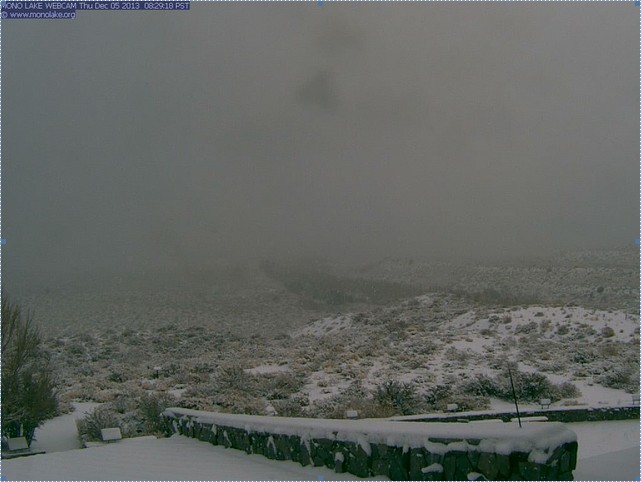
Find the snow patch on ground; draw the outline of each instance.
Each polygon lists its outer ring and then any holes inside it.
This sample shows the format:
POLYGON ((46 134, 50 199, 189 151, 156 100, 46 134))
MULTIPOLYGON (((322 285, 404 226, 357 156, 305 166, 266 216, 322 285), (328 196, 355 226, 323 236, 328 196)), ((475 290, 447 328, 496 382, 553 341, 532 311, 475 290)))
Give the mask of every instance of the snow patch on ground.
POLYGON ((291 369, 286 365, 263 364, 265 365, 261 365, 248 369, 243 370, 248 374, 255 375, 260 375, 280 373, 287 372, 291 369))
POLYGON ((304 328, 293 333, 294 337, 305 335, 318 336, 334 335, 340 333, 341 331, 352 327, 352 319, 350 314, 345 315, 339 315, 335 317, 327 317, 316 321, 304 328))
POLYGON ((477 331, 485 330, 491 328, 502 334, 506 334, 523 326, 534 322, 539 330, 541 323, 550 324, 550 330, 540 335, 548 338, 552 337, 557 327, 564 326, 574 330, 582 324, 588 325, 598 333, 606 327, 611 328, 614 332, 613 338, 627 341, 638 329, 638 317, 624 312, 615 310, 609 311, 590 309, 579 307, 557 307, 531 306, 523 308, 495 310, 484 316, 472 311, 460 315, 451 321, 451 327, 459 329, 464 328, 477 331))

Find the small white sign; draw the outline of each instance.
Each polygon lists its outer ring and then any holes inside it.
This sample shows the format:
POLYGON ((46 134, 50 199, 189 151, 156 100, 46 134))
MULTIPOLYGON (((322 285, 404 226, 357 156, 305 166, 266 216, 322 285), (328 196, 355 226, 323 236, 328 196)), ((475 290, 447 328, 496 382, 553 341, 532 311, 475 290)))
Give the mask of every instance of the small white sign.
POLYGON ((104 428, 106 429, 101 429, 101 436, 103 441, 109 441, 118 440, 122 439, 120 428, 104 428))

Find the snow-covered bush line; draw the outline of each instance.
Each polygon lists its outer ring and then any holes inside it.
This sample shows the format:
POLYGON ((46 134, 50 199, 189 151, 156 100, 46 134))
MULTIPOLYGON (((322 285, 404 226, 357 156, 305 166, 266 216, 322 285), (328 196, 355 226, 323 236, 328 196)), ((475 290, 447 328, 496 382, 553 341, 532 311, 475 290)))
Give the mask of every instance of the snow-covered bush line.
POLYGON ((145 435, 159 435, 166 431, 166 422, 161 413, 167 408, 176 404, 176 399, 168 394, 143 394, 138 396, 122 395, 111 401, 97 407, 83 418, 77 421, 78 432, 85 441, 101 441, 101 429, 108 428, 120 428, 122 435, 126 437, 145 435))
MULTIPOLYGON (((530 402, 537 402, 541 399, 547 398, 553 401, 575 398, 581 395, 580 391, 570 382, 564 382, 557 384, 552 383, 545 375, 537 372, 528 373, 516 370, 512 375, 516 393, 519 400, 530 402)), ((509 401, 514 400, 508 372, 492 377, 482 374, 477 375, 473 378, 461 384, 458 388, 462 393, 479 396, 497 398, 509 401)))

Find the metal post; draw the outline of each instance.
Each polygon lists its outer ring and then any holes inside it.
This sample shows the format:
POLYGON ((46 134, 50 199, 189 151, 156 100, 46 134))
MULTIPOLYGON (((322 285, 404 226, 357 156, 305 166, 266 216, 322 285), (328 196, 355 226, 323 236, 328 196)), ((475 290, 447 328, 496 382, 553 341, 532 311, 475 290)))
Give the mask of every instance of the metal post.
POLYGON ((508 364, 507 366, 513 397, 516 409, 517 416, 519 427, 522 428, 521 420, 520 415, 517 399, 515 388, 514 386, 512 374, 509 363, 508 364))

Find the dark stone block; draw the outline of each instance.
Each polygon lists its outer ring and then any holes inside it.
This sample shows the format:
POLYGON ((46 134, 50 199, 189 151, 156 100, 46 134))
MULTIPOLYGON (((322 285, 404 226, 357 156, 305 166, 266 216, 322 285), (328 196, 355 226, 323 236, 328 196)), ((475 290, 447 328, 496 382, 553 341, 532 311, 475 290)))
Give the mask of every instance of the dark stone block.
POLYGON ((372 457, 371 470, 373 475, 382 475, 386 477, 390 477, 390 472, 389 461, 387 458, 381 459, 372 457))
POLYGON ((211 430, 210 435, 208 442, 212 444, 213 445, 218 445, 218 440, 217 435, 218 431, 216 426, 214 425, 211 430))
POLYGON ((479 452, 475 450, 471 450, 467 453, 467 457, 470 463, 473 467, 477 467, 480 455, 480 452, 479 452))
POLYGON ((438 453, 434 453, 426 452, 425 457, 428 466, 432 464, 437 463, 442 465, 444 455, 438 453))
POLYGON ((386 445, 382 444, 371 444, 372 455, 371 458, 371 470, 374 475, 381 475, 389 477, 389 449, 386 445))
POLYGON ((327 439, 319 439, 318 441, 322 449, 324 456, 324 461, 325 461, 324 465, 333 470, 334 464, 334 452, 335 442, 331 440, 327 439))
POLYGON ((212 435, 211 429, 204 427, 200 430, 198 438, 201 441, 209 442, 210 439, 212 435))
POLYGON ((547 469, 548 479, 551 480, 556 480, 557 476, 559 472, 559 467, 558 460, 547 465, 547 469))
POLYGON ((409 472, 409 461, 410 455, 409 450, 405 451, 399 447, 389 447, 389 477, 393 480, 408 480, 409 472))
POLYGON ((578 444, 577 442, 573 442, 565 445, 570 454, 570 470, 572 470, 576 469, 577 464, 578 448, 578 444))
POLYGON ((456 480, 467 480, 467 474, 473 471, 473 467, 470 463, 467 457, 467 452, 453 452, 456 460, 455 475, 454 475, 456 480))
POLYGON ((311 456, 314 466, 326 466, 333 470, 334 465, 333 454, 333 441, 326 439, 317 439, 312 442, 312 452, 311 456))
POLYGON ((294 437, 290 438, 290 440, 291 445, 290 446, 290 460, 296 462, 300 462, 301 452, 301 445, 300 438, 298 437, 294 437))
POLYGON ((310 442, 305 443, 301 441, 299 448, 298 462, 303 466, 311 465, 310 448, 307 447, 310 442))
POLYGON ((422 469, 423 468, 429 465, 426 461, 425 452, 422 448, 414 448, 410 450, 410 455, 409 476, 410 480, 422 480, 423 476, 422 469))
POLYGON ((442 464, 444 469, 444 475, 446 480, 454 480, 454 476, 456 469, 456 456, 454 452, 449 452, 444 455, 442 464))
POLYGON ((243 448, 243 449, 247 454, 251 454, 253 453, 252 440, 250 433, 244 432, 242 440, 243 448))
POLYGON ((288 436, 286 435, 276 434, 272 436, 273 438, 274 444, 276 448, 276 460, 291 460, 291 449, 289 443, 288 436))
POLYGON ((523 461, 528 461, 528 455, 520 452, 514 452, 509 455, 510 465, 510 474, 519 474, 519 463, 523 461))
POLYGON ((504 477, 508 477, 511 473, 510 460, 510 455, 496 454, 496 462, 498 470, 500 475, 504 477))
POLYGON ((268 436, 264 433, 251 433, 252 447, 252 453, 257 454, 264 455, 267 442, 267 438, 268 436))
POLYGON ((559 471, 562 472, 567 472, 571 470, 570 467, 570 453, 568 452, 564 452, 561 456, 559 460, 559 471))
POLYGON ((225 430, 221 427, 219 427, 216 436, 217 441, 217 445, 226 446, 225 437, 225 430))
POLYGON ((346 472, 346 468, 345 453, 344 455, 341 451, 335 453, 334 462, 334 471, 337 473, 344 473, 346 472))
POLYGON ((350 442, 344 442, 340 444, 344 447, 343 452, 345 458, 346 466, 346 470, 350 473, 360 477, 368 477, 370 474, 370 458, 360 445, 350 442))
POLYGON ((372 455, 377 457, 380 458, 388 458, 389 448, 387 445, 381 444, 372 444, 372 455))
MULTIPOLYGON (((483 452, 479 455, 477 467, 479 472, 485 475, 489 479, 495 479, 500 472, 496 454, 483 452)), ((506 472, 509 471, 509 463, 505 470, 506 472)), ((501 473, 505 476, 509 475, 509 473, 501 473)))
POLYGON ((324 466, 324 458, 323 453, 316 441, 310 441, 311 448, 310 459, 314 467, 324 466))
POLYGON ((521 461, 519 464, 519 472, 522 477, 522 480, 545 480, 541 465, 529 462, 525 462, 521 461))

